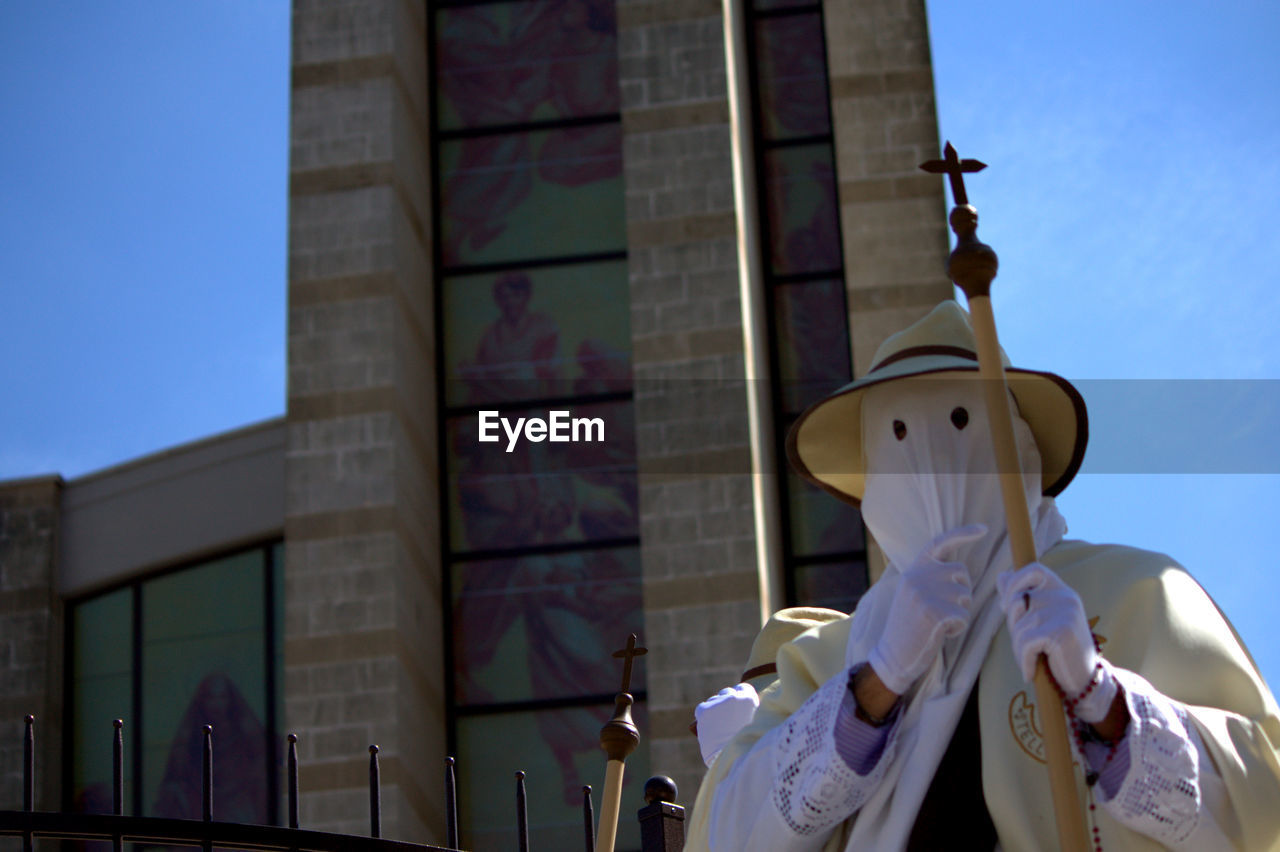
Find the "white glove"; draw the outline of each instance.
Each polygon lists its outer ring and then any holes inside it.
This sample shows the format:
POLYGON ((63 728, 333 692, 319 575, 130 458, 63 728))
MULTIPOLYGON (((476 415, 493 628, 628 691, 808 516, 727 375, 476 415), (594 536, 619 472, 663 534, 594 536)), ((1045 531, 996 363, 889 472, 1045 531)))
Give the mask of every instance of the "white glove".
POLYGON ((1006 615, 1014 652, 1025 679, 1030 682, 1034 676, 1037 657, 1041 652, 1047 656, 1049 669, 1068 700, 1077 700, 1074 710, 1077 717, 1088 724, 1103 721, 1119 689, 1115 679, 1097 652, 1086 614, 1079 596, 1050 569, 1039 563, 1031 563, 1018 570, 1005 573, 996 579, 1001 605, 1006 615))
POLYGON ((723 689, 718 693, 697 705, 695 713, 698 740, 704 762, 709 768, 725 745, 743 728, 752 721, 759 704, 759 697, 753 686, 748 683, 740 683, 735 686, 723 689))
POLYGON ((867 660, 886 687, 900 696, 928 669, 938 655, 945 640, 965 631, 969 620, 972 600, 969 570, 963 563, 943 561, 959 546, 980 539, 987 531, 986 525, 974 524, 951 530, 936 537, 916 558, 913 564, 903 572, 891 603, 884 632, 867 660))

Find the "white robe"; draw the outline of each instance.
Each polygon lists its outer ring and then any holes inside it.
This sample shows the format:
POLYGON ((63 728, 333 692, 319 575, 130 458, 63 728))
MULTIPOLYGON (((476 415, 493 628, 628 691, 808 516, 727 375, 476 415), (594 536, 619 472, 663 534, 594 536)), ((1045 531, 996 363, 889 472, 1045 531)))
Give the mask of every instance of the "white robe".
MULTIPOLYGON (((1040 558, 1080 595, 1106 658, 1118 669, 1131 703, 1130 768, 1116 797, 1099 803, 1095 818, 1107 851, 1167 848, 1280 850, 1280 718, 1275 701, 1228 621, 1194 580, 1168 557, 1130 548, 1063 541, 1040 558)), ((848 635, 853 618, 812 629, 778 651, 779 680, 763 693, 757 718, 725 748, 703 782, 692 816, 686 850, 766 850, 776 852, 870 848, 857 840, 858 814, 896 763, 906 774, 923 774, 926 788, 941 755, 916 755, 921 741, 950 740, 950 730, 900 744, 895 730, 880 760, 867 777, 856 776, 836 753, 830 727, 846 688, 848 635)), ((978 703, 982 741, 982 784, 990 813, 1004 851, 1057 849, 1057 838, 1032 691, 1017 668, 1006 628, 1001 623, 980 666, 978 703)), ((904 846, 910 829, 876 846, 875 852, 904 846)), ((964 703, 965 694, 944 693, 929 700, 964 703)), ((1081 772, 1076 773, 1082 803, 1091 800, 1081 772)))

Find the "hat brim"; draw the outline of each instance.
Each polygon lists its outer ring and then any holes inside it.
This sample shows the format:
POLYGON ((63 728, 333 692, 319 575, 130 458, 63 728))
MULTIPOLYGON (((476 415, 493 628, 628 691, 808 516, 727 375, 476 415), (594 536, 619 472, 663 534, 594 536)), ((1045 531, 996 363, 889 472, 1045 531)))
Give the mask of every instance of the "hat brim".
MULTIPOLYGON (((799 474, 815 485, 843 501, 859 506, 866 486, 861 429, 861 406, 866 389, 891 381, 908 380, 918 377, 977 379, 977 357, 946 346, 945 350, 888 362, 807 409, 790 428, 786 442, 787 458, 799 474)), ((1065 489, 1082 465, 1088 438, 1087 410, 1081 394, 1065 379, 1052 373, 1005 367, 1006 381, 1017 405, 1019 415, 1029 424, 1041 456, 1042 493, 1054 497, 1065 489)))

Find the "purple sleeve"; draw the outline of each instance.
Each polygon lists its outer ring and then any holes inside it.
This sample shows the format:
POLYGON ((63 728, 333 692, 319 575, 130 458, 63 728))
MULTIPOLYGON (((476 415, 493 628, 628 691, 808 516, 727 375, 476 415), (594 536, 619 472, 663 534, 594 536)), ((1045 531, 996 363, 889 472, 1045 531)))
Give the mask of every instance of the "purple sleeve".
POLYGON ((1112 799, 1120 789, 1130 765, 1129 744, 1127 735, 1121 738, 1108 761, 1108 755, 1111 751, 1111 747, 1099 742, 1087 742, 1084 746, 1085 756, 1091 770, 1099 775, 1097 780, 1107 800, 1112 799))
POLYGON ((874 769, 883 754, 891 731, 895 728, 897 712, 896 708, 889 723, 878 728, 856 717, 856 704, 852 695, 847 690, 838 712, 834 729, 834 739, 837 751, 843 761, 858 775, 866 776, 874 769))

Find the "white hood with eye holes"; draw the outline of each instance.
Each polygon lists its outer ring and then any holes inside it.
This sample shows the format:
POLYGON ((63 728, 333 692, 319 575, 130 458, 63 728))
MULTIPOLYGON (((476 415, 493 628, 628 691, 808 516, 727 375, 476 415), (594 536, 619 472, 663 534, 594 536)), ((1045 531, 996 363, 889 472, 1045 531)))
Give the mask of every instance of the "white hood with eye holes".
MULTIPOLYGON (((859 813, 845 849, 889 849, 903 846, 937 767, 947 747, 995 635, 1005 621, 994 592, 997 575, 1011 567, 1003 507, 986 412, 979 384, 973 381, 915 383, 910 379, 868 389, 862 408, 867 477, 862 506, 863 519, 890 561, 888 570, 863 597, 854 613, 846 656, 847 666, 864 662, 881 635, 902 570, 939 534, 973 522, 988 525, 987 535, 960 549, 955 559, 968 565, 973 583, 972 617, 966 633, 947 641, 939 658, 908 695, 896 734, 898 755, 877 791, 859 813)), ((1031 431, 1021 417, 1014 420, 1024 482, 1038 555, 1060 541, 1067 527, 1051 498, 1041 496, 1040 459, 1031 431)))
MULTIPOLYGON (((868 389, 862 408, 866 479, 862 510, 864 520, 892 566, 901 571, 910 565, 922 548, 940 534, 970 523, 984 523, 989 534, 963 551, 961 560, 969 564, 975 591, 991 566, 998 571, 1009 569, 1007 554, 1000 565, 994 565, 1007 537, 1005 517, 986 409, 978 381, 914 381, 908 380, 868 389)), ((1014 427, 1029 514, 1036 529, 1037 551, 1041 553, 1063 536, 1066 528, 1051 499, 1041 496, 1040 456, 1027 422, 1015 416, 1014 427)))

